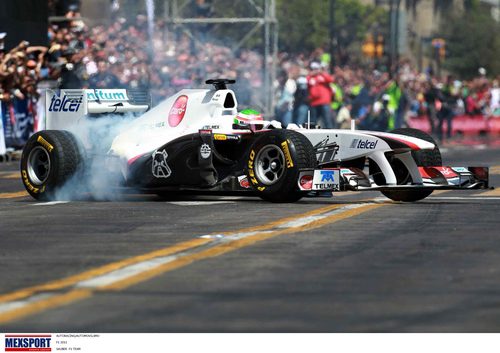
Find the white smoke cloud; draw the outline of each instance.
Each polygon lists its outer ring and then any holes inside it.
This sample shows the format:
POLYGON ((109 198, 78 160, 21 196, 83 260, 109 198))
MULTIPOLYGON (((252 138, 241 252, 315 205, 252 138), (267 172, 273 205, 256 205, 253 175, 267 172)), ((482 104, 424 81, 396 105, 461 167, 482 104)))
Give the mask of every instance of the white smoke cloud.
POLYGON ((113 139, 128 127, 129 123, 136 118, 132 113, 123 115, 107 115, 96 117, 85 117, 67 129, 80 141, 80 153, 82 160, 76 173, 65 182, 55 193, 55 199, 68 201, 75 200, 82 200, 115 201, 124 199, 123 186, 124 179, 120 167, 120 160, 108 154, 113 139))

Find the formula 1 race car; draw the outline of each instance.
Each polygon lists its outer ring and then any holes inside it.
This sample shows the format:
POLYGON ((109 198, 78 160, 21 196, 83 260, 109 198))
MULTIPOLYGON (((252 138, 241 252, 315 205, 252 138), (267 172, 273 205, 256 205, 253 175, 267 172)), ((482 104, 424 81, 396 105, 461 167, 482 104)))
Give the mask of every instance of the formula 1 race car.
POLYGON ((392 200, 409 202, 423 199, 437 189, 467 189, 488 188, 488 167, 456 167, 442 166, 440 151, 431 136, 419 130, 404 128, 388 133, 369 131, 305 128, 290 124, 285 130, 277 121, 265 121, 257 111, 238 112, 235 94, 225 86, 235 81, 216 78, 205 83, 213 85, 213 89, 185 89, 167 99, 151 110, 148 96, 121 89, 47 91, 46 100, 46 130, 39 131, 32 136, 23 150, 21 176, 26 189, 35 199, 46 200, 62 198, 57 193, 65 185, 71 187, 97 173, 118 176, 115 180, 119 186, 164 196, 178 192, 215 192, 225 194, 240 192, 253 194, 271 202, 294 202, 306 195, 313 196, 327 192, 377 190, 392 200), (121 125, 121 130, 114 131, 99 121, 117 113, 141 114, 121 125), (103 161, 97 169, 90 166, 98 154, 103 161))

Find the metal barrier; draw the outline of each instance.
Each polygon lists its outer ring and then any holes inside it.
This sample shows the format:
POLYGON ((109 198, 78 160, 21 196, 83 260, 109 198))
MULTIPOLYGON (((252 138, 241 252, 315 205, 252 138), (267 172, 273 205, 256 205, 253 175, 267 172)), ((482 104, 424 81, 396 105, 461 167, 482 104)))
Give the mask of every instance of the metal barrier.
MULTIPOLYGON (((470 115, 457 115, 452 120, 452 136, 473 136, 496 135, 500 135, 500 116, 470 115)), ((428 133, 432 132, 429 120, 427 116, 417 116, 409 119, 408 123, 410 127, 418 129, 428 133)), ((446 121, 443 124, 443 132, 447 130, 446 121)))

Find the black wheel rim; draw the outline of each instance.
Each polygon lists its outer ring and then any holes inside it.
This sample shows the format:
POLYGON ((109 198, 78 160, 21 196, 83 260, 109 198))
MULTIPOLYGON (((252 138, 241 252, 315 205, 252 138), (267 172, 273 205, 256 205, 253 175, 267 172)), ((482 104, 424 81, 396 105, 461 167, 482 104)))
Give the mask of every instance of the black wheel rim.
POLYGON ((47 150, 41 146, 37 146, 31 150, 28 156, 27 163, 27 172, 30 180, 33 184, 38 185, 42 185, 48 178, 50 172, 50 168, 51 164, 50 156, 47 150))
POLYGON ((256 157, 256 163, 255 172, 257 177, 262 184, 270 186, 278 182, 283 174, 285 169, 285 157, 282 151, 279 146, 275 145, 267 145, 262 148, 259 152, 256 157))

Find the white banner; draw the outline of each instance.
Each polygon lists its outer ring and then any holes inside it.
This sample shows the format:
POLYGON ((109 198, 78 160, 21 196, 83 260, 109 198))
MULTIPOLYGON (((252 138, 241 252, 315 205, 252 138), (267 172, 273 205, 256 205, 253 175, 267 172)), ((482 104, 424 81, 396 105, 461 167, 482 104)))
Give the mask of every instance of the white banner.
POLYGON ((446 352, 461 353, 479 352, 484 353, 497 352, 500 344, 500 334, 364 334, 234 334, 119 334, 72 333, 16 334, 1 334, 0 352, 107 352, 151 352, 184 353, 189 352, 202 353, 245 353, 270 352, 303 353, 307 352, 318 353, 327 352, 398 353, 446 352))

